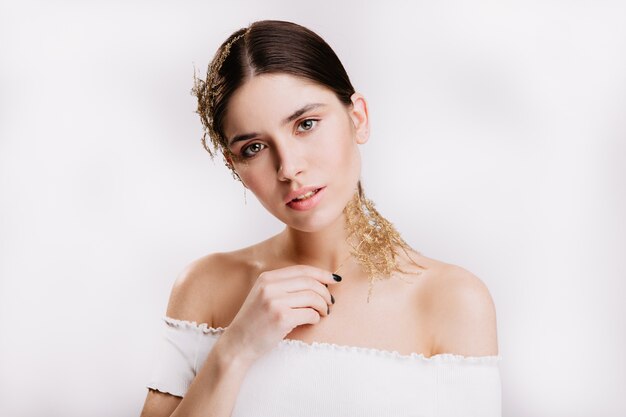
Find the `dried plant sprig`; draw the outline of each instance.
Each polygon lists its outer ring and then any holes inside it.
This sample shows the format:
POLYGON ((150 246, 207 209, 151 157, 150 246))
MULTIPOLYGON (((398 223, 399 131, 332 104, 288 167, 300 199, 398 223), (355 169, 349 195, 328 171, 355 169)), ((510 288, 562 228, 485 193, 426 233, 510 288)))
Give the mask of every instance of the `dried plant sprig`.
POLYGON ((191 94, 197 97, 198 104, 196 112, 200 117, 201 122, 203 126, 203 133, 201 137, 201 142, 204 149, 208 152, 212 159, 221 151, 225 165, 230 169, 234 179, 241 181, 241 179, 235 170, 232 161, 237 160, 237 156, 231 152, 227 145, 226 141, 215 124, 216 98, 223 94, 225 86, 224 77, 220 77, 220 71, 225 61, 229 54, 234 43, 243 38, 250 32, 250 26, 242 32, 228 39, 218 50, 208 67, 205 80, 198 78, 194 67, 193 81, 193 86, 191 90, 191 94))
POLYGON ((364 269, 370 280, 368 295, 368 303, 372 292, 374 281, 391 277, 393 272, 398 272, 406 274, 420 274, 422 271, 406 271, 399 267, 398 262, 399 250, 403 250, 412 263, 422 269, 426 269, 414 261, 408 254, 408 250, 413 250, 405 241, 392 223, 382 216, 376 209, 374 202, 366 197, 359 182, 358 189, 353 198, 347 205, 344 210, 346 217, 346 228, 348 232, 347 240, 351 246, 351 254, 364 269))

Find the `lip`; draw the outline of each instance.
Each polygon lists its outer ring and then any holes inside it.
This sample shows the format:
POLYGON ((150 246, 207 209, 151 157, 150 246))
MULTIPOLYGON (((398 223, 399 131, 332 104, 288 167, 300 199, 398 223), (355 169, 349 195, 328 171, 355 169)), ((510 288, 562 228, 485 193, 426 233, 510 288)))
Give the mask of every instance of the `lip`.
MULTIPOLYGON (((290 201, 287 205, 290 209, 298 211, 305 211, 310 210, 317 206, 324 197, 326 187, 321 187, 317 193, 308 198, 304 200, 298 200, 290 201)), ((315 190, 315 188, 312 189, 315 190)))
POLYGON ((309 191, 313 191, 317 189, 321 189, 326 187, 320 186, 306 186, 308 187, 303 187, 299 189, 295 190, 291 192, 286 196, 284 200, 285 204, 286 204, 290 203, 293 199, 301 195, 308 193, 309 191))

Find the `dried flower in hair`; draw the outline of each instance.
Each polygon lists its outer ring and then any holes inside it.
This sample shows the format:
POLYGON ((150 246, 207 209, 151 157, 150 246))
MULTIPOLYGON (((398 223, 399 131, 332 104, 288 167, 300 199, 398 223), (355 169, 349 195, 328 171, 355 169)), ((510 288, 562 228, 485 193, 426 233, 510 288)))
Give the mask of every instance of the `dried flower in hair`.
POLYGON ((219 75, 222 66, 229 54, 233 44, 248 34, 251 28, 247 28, 244 32, 237 35, 226 41, 218 50, 208 68, 207 75, 205 80, 198 78, 194 68, 194 83, 191 93, 198 98, 198 104, 196 112, 200 117, 204 130, 201 140, 202 145, 212 158, 218 153, 218 149, 222 153, 225 165, 230 169, 235 179, 241 180, 239 176, 234 169, 231 161, 236 160, 236 155, 233 154, 228 147, 225 139, 220 133, 218 128, 215 124, 215 101, 216 97, 223 93, 224 85, 223 79, 219 75), (213 145, 209 148, 208 140, 213 145))

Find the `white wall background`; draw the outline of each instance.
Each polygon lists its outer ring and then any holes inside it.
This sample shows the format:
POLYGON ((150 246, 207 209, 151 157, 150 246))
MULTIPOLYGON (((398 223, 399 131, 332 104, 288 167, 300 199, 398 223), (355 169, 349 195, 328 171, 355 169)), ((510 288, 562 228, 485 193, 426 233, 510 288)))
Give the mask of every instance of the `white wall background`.
POLYGON ((626 237, 626 2, 604 1, 354 2, 166 1, 1 1, 0 11, 0 415, 10 417, 139 416, 171 284, 186 263, 209 252, 229 250, 259 241, 282 228, 250 195, 244 207, 242 187, 232 179, 219 158, 213 164, 200 145, 201 126, 190 94, 194 64, 203 72, 215 50, 228 34, 254 20, 269 18, 292 20, 315 30, 335 48, 357 88, 371 100, 372 138, 364 148, 364 186, 381 211, 395 223, 412 245, 426 255, 469 268, 489 286, 497 308, 505 416, 626 416, 626 237))

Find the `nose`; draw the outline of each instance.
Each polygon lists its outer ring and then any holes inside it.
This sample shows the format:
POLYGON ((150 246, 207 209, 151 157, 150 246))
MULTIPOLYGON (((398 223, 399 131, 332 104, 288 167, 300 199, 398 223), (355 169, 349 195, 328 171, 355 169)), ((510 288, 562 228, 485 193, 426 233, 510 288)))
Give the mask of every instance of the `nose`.
POLYGON ((278 148, 278 165, 277 176, 280 181, 294 181, 303 170, 305 162, 299 150, 294 144, 289 145, 283 145, 278 148))

